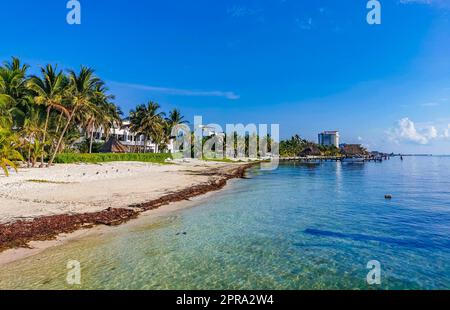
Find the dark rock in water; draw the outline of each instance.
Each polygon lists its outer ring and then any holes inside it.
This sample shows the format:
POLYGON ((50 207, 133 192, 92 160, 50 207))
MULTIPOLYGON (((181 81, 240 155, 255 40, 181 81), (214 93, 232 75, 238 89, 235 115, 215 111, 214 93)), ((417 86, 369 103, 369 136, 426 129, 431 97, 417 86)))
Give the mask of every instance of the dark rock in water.
POLYGON ((184 235, 187 235, 187 233, 185 232, 181 233, 184 235))
POLYGON ((386 196, 385 194, 385 199, 392 199, 392 195, 388 194, 386 196))
POLYGON ((181 233, 176 233, 176 236, 179 236, 180 234, 181 233))

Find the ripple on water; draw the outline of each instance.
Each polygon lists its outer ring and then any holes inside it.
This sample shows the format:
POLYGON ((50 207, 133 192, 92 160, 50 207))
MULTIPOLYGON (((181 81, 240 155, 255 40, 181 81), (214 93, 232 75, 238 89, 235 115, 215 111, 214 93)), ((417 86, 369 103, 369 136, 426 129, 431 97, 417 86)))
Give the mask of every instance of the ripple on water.
POLYGON ((304 289, 374 289, 366 284, 367 262, 378 259, 382 267, 382 280, 381 289, 450 289, 450 197, 448 177, 450 158, 410 158, 401 161, 395 159, 379 164, 351 165, 336 163, 326 163, 315 165, 282 164, 278 170, 270 172, 253 171, 250 180, 235 181, 225 190, 201 202, 199 206, 183 210, 166 217, 157 219, 143 218, 115 228, 100 237, 87 237, 43 252, 37 255, 0 268, 0 288, 43 289, 304 289), (66 285, 67 260, 79 260, 82 267, 82 284, 79 288, 66 285), (386 192, 394 196, 389 202, 384 199, 386 192))

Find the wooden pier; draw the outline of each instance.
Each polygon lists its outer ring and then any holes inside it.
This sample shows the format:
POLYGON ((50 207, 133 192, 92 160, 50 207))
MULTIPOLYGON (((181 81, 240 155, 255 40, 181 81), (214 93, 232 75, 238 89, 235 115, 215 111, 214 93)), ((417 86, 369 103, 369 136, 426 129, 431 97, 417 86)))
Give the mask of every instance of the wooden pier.
POLYGON ((340 156, 310 156, 302 157, 299 156, 295 157, 280 157, 280 161, 292 161, 315 162, 347 162, 345 161, 352 162, 382 162, 391 158, 387 156, 374 157, 370 156, 357 157, 359 156, 350 157, 340 156))

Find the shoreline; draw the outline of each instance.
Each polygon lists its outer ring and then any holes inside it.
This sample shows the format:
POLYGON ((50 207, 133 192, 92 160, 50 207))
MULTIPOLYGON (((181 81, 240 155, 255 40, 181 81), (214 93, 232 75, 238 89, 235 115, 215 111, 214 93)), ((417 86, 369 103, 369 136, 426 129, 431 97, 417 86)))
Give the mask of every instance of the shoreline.
MULTIPOLYGON (((134 226, 139 225, 145 221, 153 221, 159 218, 163 218, 188 209, 196 207, 205 202, 211 197, 215 195, 219 195, 218 191, 211 191, 202 195, 196 196, 188 200, 173 202, 159 208, 143 212, 137 217, 119 225, 96 225, 91 228, 79 229, 70 233, 64 233, 57 235, 54 239, 41 241, 31 241, 28 243, 29 247, 11 248, 0 252, 0 267, 32 257, 52 248, 62 246, 71 242, 75 242, 84 238, 101 238, 114 233, 115 229, 128 225, 134 226)), ((238 179, 230 179, 227 183, 224 188, 220 189, 219 192, 226 190, 227 187, 233 186, 232 182, 238 179)))
MULTIPOLYGON (((222 189, 230 179, 243 178, 246 170, 259 163, 248 163, 246 164, 233 164, 227 167, 225 172, 219 172, 217 171, 210 174, 218 179, 194 185, 162 195, 158 198, 145 202, 132 204, 125 207, 116 208, 110 207, 101 211, 77 214, 61 214, 37 217, 30 221, 20 220, 10 223, 4 223, 0 224, 0 255, 8 250, 17 252, 28 251, 33 251, 31 244, 33 242, 51 241, 58 242, 58 236, 65 235, 71 235, 78 232, 84 232, 99 226, 116 226, 134 219, 148 211, 157 209, 163 206, 182 201, 188 201, 189 199, 222 189)), ((6 259, 7 262, 0 261, 1 264, 16 260, 6 259)), ((35 249, 39 252, 39 246, 35 249)), ((70 240, 74 237, 68 237, 70 240)))

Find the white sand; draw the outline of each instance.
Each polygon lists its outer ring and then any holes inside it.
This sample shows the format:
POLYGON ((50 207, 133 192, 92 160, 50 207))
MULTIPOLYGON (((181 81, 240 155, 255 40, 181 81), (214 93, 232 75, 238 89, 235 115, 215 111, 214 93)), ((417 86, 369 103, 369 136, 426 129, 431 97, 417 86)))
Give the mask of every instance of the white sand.
POLYGON ((10 178, 0 174, 0 223, 5 223, 47 215, 80 213, 101 211, 109 207, 126 207, 132 204, 146 202, 157 198, 165 194, 209 181, 217 179, 218 175, 201 175, 201 173, 218 171, 224 172, 234 168, 240 164, 227 164, 192 160, 172 165, 163 165, 129 162, 117 162, 98 165, 87 164, 73 165, 59 165, 49 168, 20 169, 18 173, 11 173, 10 178), (42 180, 47 182, 38 183, 30 180, 42 180))

